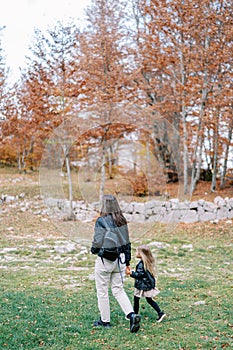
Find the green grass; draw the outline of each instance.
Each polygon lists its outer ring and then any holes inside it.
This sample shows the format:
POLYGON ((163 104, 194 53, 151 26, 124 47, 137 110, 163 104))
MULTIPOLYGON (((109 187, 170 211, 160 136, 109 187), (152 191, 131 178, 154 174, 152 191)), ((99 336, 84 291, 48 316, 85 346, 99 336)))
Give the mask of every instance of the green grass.
MULTIPOLYGON (((221 222, 217 225, 206 223, 170 226, 156 224, 147 226, 136 223, 129 224, 132 247, 132 268, 138 263, 134 256, 137 245, 142 243, 163 242, 163 248, 151 247, 156 257, 158 276, 157 286, 161 291, 157 299, 160 306, 168 315, 161 324, 156 323, 156 314, 143 298, 140 310, 142 318, 140 331, 134 335, 129 332, 129 326, 119 306, 110 293, 112 328, 108 330, 93 328, 92 323, 99 318, 94 280, 88 277, 93 275, 95 258, 92 254, 79 255, 80 248, 77 244, 77 250, 66 254, 59 254, 53 249, 57 243, 81 237, 87 238, 91 241, 94 223, 86 225, 76 222, 50 220, 44 221, 40 216, 28 211, 22 213, 19 208, 4 204, 0 213, 0 349, 15 350, 23 349, 28 350, 38 349, 59 350, 111 350, 115 349, 150 350, 217 350, 233 348, 233 324, 232 301, 233 290, 232 247, 232 225, 226 222, 221 222), (18 248, 13 251, 7 248, 18 248)), ((1 194, 18 195, 24 191, 27 201, 39 194, 38 173, 27 175, 0 169, 1 194), (20 177, 20 182, 12 181, 20 177)), ((133 299, 133 280, 126 277, 125 288, 131 300, 133 299)), ((91 186, 84 190, 89 195, 91 186)))
MULTIPOLYGON (((167 312, 167 318, 160 324, 156 323, 156 314, 143 298, 140 311, 142 317, 141 328, 137 334, 130 334, 129 326, 119 306, 110 293, 112 329, 106 330, 92 327, 93 321, 99 318, 94 280, 88 279, 94 270, 94 256, 87 254, 84 259, 77 255, 78 251, 60 255, 60 259, 55 259, 56 254, 53 250, 56 240, 48 239, 43 242, 48 248, 33 247, 33 252, 26 240, 14 239, 1 235, 5 246, 12 247, 17 245, 18 251, 7 252, 8 260, 2 252, 1 257, 1 281, 0 348, 11 350, 25 349, 29 350, 36 349, 68 350, 85 349, 91 350, 98 349, 158 349, 162 350, 183 349, 187 350, 200 349, 229 349, 233 347, 232 329, 233 325, 232 312, 232 247, 230 230, 220 235, 216 232, 202 235, 197 230, 188 232, 179 227, 173 236, 157 226, 156 233, 152 231, 146 242, 157 241, 168 243, 167 248, 160 249, 153 247, 158 266, 158 286, 161 291, 157 299, 159 306, 167 312), (189 244, 193 244, 191 250, 184 247, 189 244)), ((131 300, 133 297, 133 280, 126 278, 125 288, 131 300)), ((133 252, 139 241, 143 241, 145 237, 133 242, 133 252)), ((138 262, 133 256, 132 267, 138 262)))

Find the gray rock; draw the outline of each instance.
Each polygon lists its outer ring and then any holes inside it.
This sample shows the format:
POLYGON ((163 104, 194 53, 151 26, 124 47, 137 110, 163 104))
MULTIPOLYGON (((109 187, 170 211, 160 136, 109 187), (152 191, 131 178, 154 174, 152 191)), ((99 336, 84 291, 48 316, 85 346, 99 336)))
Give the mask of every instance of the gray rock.
POLYGON ((216 213, 212 212, 205 212, 199 215, 199 221, 208 221, 215 220, 216 218, 216 213))
POLYGON ((127 222, 132 222, 132 219, 133 215, 132 214, 124 213, 125 219, 126 217, 127 222))
POLYGON ((160 222, 161 218, 161 216, 159 215, 153 215, 151 216, 147 219, 148 224, 149 223, 158 222, 160 222))
POLYGON ((146 218, 146 219, 150 217, 152 214, 153 216, 153 212, 154 213, 152 208, 148 208, 144 210, 144 214, 146 218))
POLYGON ((182 212, 181 222, 187 223, 191 223, 199 221, 198 220, 198 215, 196 211, 192 210, 186 210, 182 212))
MULTIPOLYGON (((156 205, 156 201, 152 200, 145 203, 145 210, 153 209, 156 205)), ((158 202, 161 203, 159 205, 162 203, 158 202)))
POLYGON ((218 207, 217 206, 217 205, 211 202, 205 202, 204 206, 203 207, 205 211, 214 212, 216 212, 218 207))
POLYGON ((206 214, 205 213, 204 207, 198 207, 197 213, 198 211, 198 216, 206 214))
POLYGON ((201 305, 205 305, 206 303, 206 302, 201 300, 201 301, 194 302, 193 306, 194 305, 196 306, 201 305))
POLYGON ((60 254, 68 253, 76 250, 76 244, 68 242, 64 243, 66 244, 60 245, 56 245, 54 248, 55 252, 59 253, 60 254))
POLYGON ((129 204, 123 207, 125 208, 122 209, 125 213, 130 214, 132 214, 134 211, 134 204, 132 201, 131 203, 127 203, 129 204))
POLYGON ((219 207, 224 206, 225 205, 225 201, 222 197, 218 196, 214 199, 214 203, 219 207))
POLYGON ((145 222, 145 215, 138 213, 134 213, 132 216, 132 221, 135 222, 140 222, 138 223, 143 222, 141 223, 145 222))
POLYGON ((193 250, 193 245, 191 244, 183 244, 181 247, 181 249, 184 249, 193 250))
POLYGON ((157 215, 164 216, 167 212, 166 208, 162 206, 154 208, 154 214, 157 215))
POLYGON ((144 212, 145 208, 145 207, 144 203, 135 203, 134 206, 134 213, 139 214, 144 212))
POLYGON ((175 202, 173 203, 172 204, 172 209, 176 210, 177 209, 184 210, 182 209, 186 210, 190 208, 189 203, 185 202, 175 202))
POLYGON ((14 196, 6 196, 5 201, 6 203, 10 203, 18 199, 14 196))
POLYGON ((186 215, 188 211, 188 210, 181 209, 179 210, 172 210, 174 221, 175 222, 183 222, 183 220, 186 215))
POLYGON ((226 219, 228 218, 228 214, 229 212, 226 207, 222 207, 218 209, 217 214, 217 219, 221 220, 226 219))
POLYGON ((169 244, 164 242, 152 241, 154 242, 150 242, 148 245, 151 247, 155 247, 159 249, 164 249, 169 247, 171 245, 169 244))
POLYGON ((171 198, 169 202, 173 205, 179 203, 179 199, 177 198, 172 198, 172 200, 171 198))
POLYGON ((162 217, 161 215, 161 219, 159 221, 163 223, 168 223, 168 224, 170 223, 179 222, 179 218, 173 214, 175 213, 171 211, 167 211, 162 217))
POLYGON ((205 202, 205 200, 201 199, 199 199, 198 202, 199 206, 204 206, 205 202))
POLYGON ((197 209, 199 206, 198 201, 194 201, 190 203, 189 208, 192 209, 197 209))

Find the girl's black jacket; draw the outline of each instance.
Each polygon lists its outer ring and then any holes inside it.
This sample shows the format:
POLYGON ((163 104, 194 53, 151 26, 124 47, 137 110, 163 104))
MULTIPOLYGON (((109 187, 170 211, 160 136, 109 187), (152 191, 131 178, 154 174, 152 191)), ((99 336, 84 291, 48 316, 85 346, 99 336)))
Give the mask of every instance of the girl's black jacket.
POLYGON ((135 279, 135 282, 134 287, 140 290, 148 291, 154 288, 155 288, 155 279, 148 270, 145 270, 144 265, 142 260, 140 260, 138 264, 136 266, 136 270, 132 272, 130 276, 135 279))

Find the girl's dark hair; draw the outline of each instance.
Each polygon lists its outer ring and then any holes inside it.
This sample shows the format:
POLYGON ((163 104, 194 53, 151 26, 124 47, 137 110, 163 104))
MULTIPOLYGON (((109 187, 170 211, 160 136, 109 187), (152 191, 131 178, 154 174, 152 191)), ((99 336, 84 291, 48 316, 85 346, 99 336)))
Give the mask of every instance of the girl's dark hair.
POLYGON ((102 200, 102 205, 100 213, 100 216, 106 216, 110 214, 112 216, 113 220, 118 227, 121 226, 126 225, 127 223, 127 221, 122 212, 119 205, 117 200, 116 197, 110 194, 105 194, 107 195, 103 195, 102 200))

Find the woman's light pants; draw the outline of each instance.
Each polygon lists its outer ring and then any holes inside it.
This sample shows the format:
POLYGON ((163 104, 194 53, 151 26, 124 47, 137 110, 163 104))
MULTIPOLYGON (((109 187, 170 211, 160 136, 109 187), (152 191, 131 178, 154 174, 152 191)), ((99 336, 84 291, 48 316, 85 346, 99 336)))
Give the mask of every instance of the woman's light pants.
POLYGON ((116 298, 126 316, 130 313, 134 311, 131 303, 123 287, 123 279, 125 272, 125 264, 121 264, 118 260, 112 262, 106 259, 102 259, 98 257, 95 263, 95 280, 97 292, 98 303, 98 307, 100 312, 101 320, 104 322, 110 322, 110 307, 108 290, 110 285, 113 296, 116 298))

